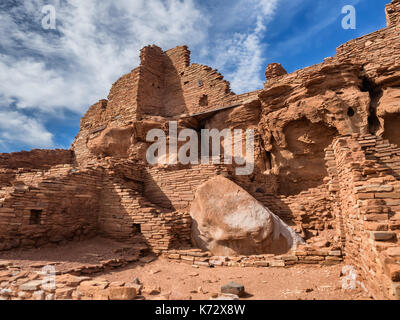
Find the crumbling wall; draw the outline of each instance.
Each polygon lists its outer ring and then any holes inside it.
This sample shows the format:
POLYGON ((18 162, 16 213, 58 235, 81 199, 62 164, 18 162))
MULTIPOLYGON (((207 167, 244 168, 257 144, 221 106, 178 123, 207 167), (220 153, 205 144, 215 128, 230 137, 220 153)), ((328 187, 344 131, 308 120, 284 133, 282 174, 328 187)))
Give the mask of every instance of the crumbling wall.
POLYGON ((400 244, 399 237, 400 233, 398 211, 398 200, 400 196, 400 181, 391 175, 391 169, 381 165, 378 161, 367 159, 362 146, 366 147, 372 140, 377 139, 372 136, 367 136, 354 139, 350 137, 337 139, 334 143, 332 148, 335 160, 328 163, 333 184, 339 183, 337 187, 330 190, 340 198, 340 213, 343 223, 342 236, 345 241, 346 262, 357 268, 364 284, 376 298, 383 298, 390 299, 399 298, 400 265, 397 263, 399 255, 400 244))
POLYGON ((400 1, 398 0, 392 0, 392 2, 386 5, 385 12, 386 14, 387 26, 390 27, 396 26, 400 24, 400 1))
MULTIPOLYGON (((102 100, 90 107, 86 115, 82 118, 80 131, 71 148, 75 152, 77 160, 81 165, 85 165, 107 155, 103 151, 88 147, 92 140, 100 137, 103 131, 111 128, 122 127, 133 125, 147 119, 157 117, 161 120, 176 118, 189 113, 201 112, 235 103, 244 99, 250 95, 237 96, 231 92, 229 84, 217 71, 209 67, 195 64, 190 65, 190 52, 186 46, 178 47, 164 52, 158 47, 153 45, 143 48, 141 52, 141 62, 140 66, 114 83, 111 89, 107 100, 102 100)), ((111 156, 121 156, 117 154, 107 154, 111 156)))
POLYGON ((147 46, 141 50, 140 58, 141 62, 140 67, 140 78, 138 86, 138 109, 140 118, 147 116, 145 115, 154 116, 164 116, 169 112, 164 107, 163 101, 165 88, 165 56, 163 51, 158 46, 147 46))
POLYGON ((161 207, 176 210, 183 209, 187 210, 194 198, 194 194, 198 186, 220 173, 220 169, 218 167, 211 164, 207 165, 203 165, 195 165, 180 167, 169 167, 163 168, 157 167, 146 169, 143 194, 150 202, 161 207))
MULTIPOLYGON (((231 90, 229 84, 217 70, 190 62, 190 51, 184 46, 165 51, 155 46, 143 47, 140 66, 114 83, 107 98, 91 106, 81 121, 81 127, 70 151, 63 150, 26 152, 0 156, 0 250, 21 246, 38 246, 50 242, 59 243, 65 240, 78 239, 99 233, 119 240, 145 243, 156 252, 190 246, 190 218, 188 210, 198 186, 219 174, 228 177, 247 191, 315 246, 325 248, 317 253, 312 250, 301 250, 280 265, 300 262, 328 264, 342 261, 340 247, 345 250, 348 263, 356 266, 368 289, 377 297, 394 298, 400 295, 399 233, 400 227, 400 142, 398 132, 400 121, 400 1, 394 0, 386 8, 388 27, 340 46, 334 57, 325 59, 323 63, 288 74, 280 64, 270 64, 266 71, 266 83, 262 90, 236 95, 231 90), (235 176, 235 165, 179 165, 150 167, 145 160, 147 131, 156 128, 168 132, 170 120, 177 120, 179 129, 191 128, 200 133, 200 129, 253 129, 255 133, 255 170, 247 176, 235 176)), ((266 265, 266 261, 256 261, 261 265, 266 265)))
POLYGON ((0 168, 9 169, 16 169, 20 168, 31 169, 48 169, 53 166, 65 164, 73 164, 74 160, 74 155, 72 151, 68 150, 40 150, 36 149, 31 151, 27 151, 17 152, 9 154, 0 154, 0 168))
POLYGON ((94 236, 97 232, 97 219, 99 212, 99 191, 101 184, 101 172, 94 170, 77 169, 69 165, 55 166, 48 171, 33 170, 20 173, 15 171, 11 186, 0 188, 0 250, 6 250, 20 246, 25 247, 40 246, 49 243, 60 243, 69 240, 78 240, 94 236))
POLYGON ((289 123, 284 129, 284 134, 286 138, 287 148, 281 148, 276 144, 271 151, 273 155, 273 163, 280 165, 279 180, 279 193, 286 195, 294 195, 311 188, 324 184, 324 179, 327 175, 324 159, 324 150, 332 141, 337 132, 334 128, 330 128, 322 123, 312 123, 305 119, 301 119, 289 123))
MULTIPOLYGON (((187 212, 178 212, 174 210, 167 210, 158 206, 151 202, 144 195, 144 178, 142 177, 141 170, 132 171, 135 166, 131 164, 130 166, 125 166, 123 175, 119 174, 109 174, 104 177, 101 195, 99 222, 99 233, 105 236, 136 243, 140 242, 150 247, 154 252, 158 252, 169 249, 181 247, 190 246, 190 231, 191 219, 187 212)), ((117 171, 122 169, 118 165, 117 171)))

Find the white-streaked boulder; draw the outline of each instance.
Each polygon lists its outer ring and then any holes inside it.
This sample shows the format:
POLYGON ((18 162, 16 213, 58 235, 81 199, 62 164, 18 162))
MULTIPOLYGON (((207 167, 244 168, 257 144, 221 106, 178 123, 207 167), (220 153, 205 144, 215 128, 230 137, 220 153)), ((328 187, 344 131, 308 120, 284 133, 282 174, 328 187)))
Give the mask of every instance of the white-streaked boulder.
POLYGON ((191 216, 193 220, 192 231, 192 239, 195 245, 201 249, 210 251, 216 255, 245 255, 269 253, 280 254, 287 252, 298 244, 304 242, 302 238, 298 235, 276 215, 266 208, 246 191, 235 183, 222 176, 216 176, 205 183, 198 188, 190 209, 191 216))

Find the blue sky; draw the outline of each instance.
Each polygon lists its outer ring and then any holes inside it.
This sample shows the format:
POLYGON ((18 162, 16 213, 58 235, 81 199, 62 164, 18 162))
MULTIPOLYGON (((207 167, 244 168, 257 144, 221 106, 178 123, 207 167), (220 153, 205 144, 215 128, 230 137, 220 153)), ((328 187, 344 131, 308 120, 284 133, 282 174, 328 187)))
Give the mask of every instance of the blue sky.
POLYGON ((334 55, 337 47, 347 41, 382 28, 386 26, 384 7, 391 0, 148 0, 3 0, 0 4, 0 152, 11 152, 36 148, 69 148, 79 129, 79 121, 90 105, 106 97, 113 82, 139 64, 139 49, 148 44, 157 44, 166 50, 175 46, 188 44, 192 52, 192 62, 206 64, 219 70, 231 84, 234 92, 241 93, 262 88, 265 80, 264 72, 268 63, 279 61, 289 72, 322 62, 325 57, 334 55), (340 23, 344 16, 341 11, 344 5, 354 5, 356 9, 357 24, 355 30, 344 30, 340 23), (42 29, 43 5, 53 5, 56 10, 56 30, 42 29))

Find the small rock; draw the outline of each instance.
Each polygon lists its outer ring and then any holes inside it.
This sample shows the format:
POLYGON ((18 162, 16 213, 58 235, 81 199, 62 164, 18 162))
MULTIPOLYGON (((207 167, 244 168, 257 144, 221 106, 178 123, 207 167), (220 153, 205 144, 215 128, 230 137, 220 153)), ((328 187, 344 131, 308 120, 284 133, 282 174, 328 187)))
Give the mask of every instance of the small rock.
POLYGON ((2 260, 0 260, 0 269, 6 268, 13 265, 14 264, 10 261, 2 260))
POLYGON ((225 294, 232 294, 236 295, 240 297, 244 295, 245 292, 244 287, 245 286, 236 283, 232 281, 228 284, 221 287, 221 292, 225 294))
POLYGON ((240 300, 238 296, 234 294, 232 294, 226 293, 228 294, 223 294, 215 298, 211 298, 210 300, 240 300))
POLYGON ((123 287, 125 284, 125 282, 121 281, 114 281, 116 282, 111 282, 109 286, 110 287, 123 287))
POLYGON ((154 274, 153 275, 161 272, 161 270, 159 269, 155 270, 150 270, 150 274, 154 274))
POLYGON ((4 289, 0 290, 0 296, 8 297, 11 296, 12 292, 12 290, 10 289, 4 289))
POLYGON ((82 282, 91 280, 91 278, 89 277, 79 277, 68 274, 66 274, 58 277, 57 278, 57 282, 65 284, 67 286, 74 287, 78 286, 82 282))
POLYGON ((34 280, 23 284, 20 286, 20 290, 25 291, 36 291, 42 284, 42 280, 34 280))
POLYGON ((32 294, 32 298, 35 300, 43 300, 45 299, 45 295, 44 291, 40 290, 41 291, 36 291, 32 294))
POLYGON ((54 296, 55 297, 53 293, 48 293, 50 294, 47 294, 45 299, 48 300, 54 300, 54 296))
POLYGON ((93 280, 85 281, 80 284, 81 287, 95 287, 99 289, 105 289, 109 286, 109 282, 107 280, 101 279, 97 279, 99 280, 93 280))
POLYGON ((157 295, 161 293, 161 288, 159 287, 144 287, 142 291, 142 293, 152 295, 157 295))
POLYGON ((131 287, 135 288, 138 295, 140 295, 143 287, 143 285, 135 283, 126 283, 125 286, 127 287, 131 287))
POLYGON ((132 287, 111 287, 107 290, 109 291, 109 296, 110 300, 133 300, 137 295, 136 289, 132 287))
POLYGON ((200 286, 197 291, 199 293, 206 294, 209 292, 207 291, 206 291, 200 286))
POLYGON ((74 291, 73 288, 60 288, 62 289, 57 289, 55 295, 55 299, 60 300, 68 300, 72 298, 72 292, 74 291))
POLYGON ((33 263, 29 265, 29 267, 34 268, 41 268, 48 265, 46 264, 48 263, 45 263, 41 262, 43 263, 38 262, 40 263, 33 263))

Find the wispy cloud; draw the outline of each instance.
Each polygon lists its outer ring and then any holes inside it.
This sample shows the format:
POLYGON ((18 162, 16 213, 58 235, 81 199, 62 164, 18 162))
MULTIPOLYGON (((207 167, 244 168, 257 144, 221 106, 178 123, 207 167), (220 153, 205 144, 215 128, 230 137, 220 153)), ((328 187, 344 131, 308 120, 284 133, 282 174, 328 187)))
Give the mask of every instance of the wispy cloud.
POLYGON ((41 123, 34 119, 15 111, 0 111, 0 144, 5 148, 10 145, 35 146, 39 148, 53 147, 53 135, 45 129, 41 123))
POLYGON ((240 31, 232 32, 228 38, 222 32, 217 39, 214 54, 211 58, 211 64, 219 67, 223 71, 225 76, 230 80, 232 89, 237 93, 241 93, 262 88, 264 80, 262 70, 265 66, 264 53, 266 49, 266 45, 263 41, 265 35, 267 31, 267 24, 274 15, 277 9, 278 0, 258 0, 244 1, 238 1, 238 7, 242 10, 240 17, 245 18, 247 22, 246 27, 240 31))

